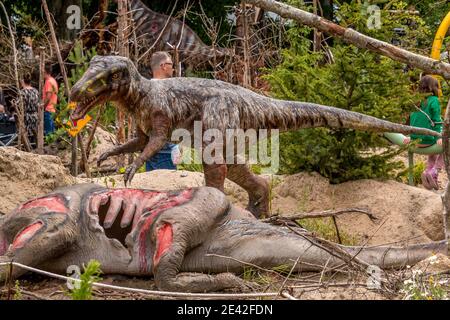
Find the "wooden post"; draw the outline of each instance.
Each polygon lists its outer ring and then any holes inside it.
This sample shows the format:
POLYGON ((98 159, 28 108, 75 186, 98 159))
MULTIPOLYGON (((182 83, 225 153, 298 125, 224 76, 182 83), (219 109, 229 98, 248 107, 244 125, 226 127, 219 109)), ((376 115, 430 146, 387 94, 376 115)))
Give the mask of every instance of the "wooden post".
MULTIPOLYGON (((38 113, 37 136, 37 154, 43 154, 44 152, 43 148, 44 144, 44 107, 42 103, 38 104, 38 113)), ((40 97, 42 97, 43 85, 44 79, 45 57, 45 47, 39 47, 39 59, 40 57, 39 66, 39 89, 40 97)))
POLYGON ((242 38, 243 46, 244 69, 243 72, 243 86, 247 88, 252 88, 252 80, 250 60, 249 35, 248 17, 247 12, 247 6, 244 0, 241 3, 241 17, 243 20, 243 40, 242 38))
POLYGON ((414 153, 410 151, 408 151, 408 181, 409 185, 414 186, 414 153))
MULTIPOLYGON (((450 178, 450 126, 450 99, 449 99, 446 110, 444 119, 442 136, 443 146, 443 152, 445 167, 446 174, 448 179, 450 178)), ((444 194, 441 196, 443 204, 444 210, 443 214, 444 228, 444 232, 445 238, 447 241, 449 251, 450 249, 450 244, 449 246, 450 236, 450 184, 448 181, 447 183, 444 194)))
POLYGON ((84 169, 87 178, 91 178, 89 166, 88 161, 85 150, 82 138, 82 135, 80 131, 77 136, 78 142, 79 148, 80 146, 81 154, 82 158, 81 159, 84 169))

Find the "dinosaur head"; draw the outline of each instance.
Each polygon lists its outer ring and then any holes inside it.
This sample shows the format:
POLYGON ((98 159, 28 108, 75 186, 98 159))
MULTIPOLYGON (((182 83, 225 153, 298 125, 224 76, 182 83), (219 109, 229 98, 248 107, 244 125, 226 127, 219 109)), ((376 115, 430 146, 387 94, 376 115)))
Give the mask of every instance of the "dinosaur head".
POLYGON ((91 61, 89 67, 81 78, 73 87, 71 91, 70 100, 76 103, 76 107, 71 116, 72 120, 78 120, 82 118, 95 106, 103 103, 107 101, 115 101, 128 94, 134 83, 139 80, 140 76, 132 62, 127 58, 119 56, 95 56, 91 61))

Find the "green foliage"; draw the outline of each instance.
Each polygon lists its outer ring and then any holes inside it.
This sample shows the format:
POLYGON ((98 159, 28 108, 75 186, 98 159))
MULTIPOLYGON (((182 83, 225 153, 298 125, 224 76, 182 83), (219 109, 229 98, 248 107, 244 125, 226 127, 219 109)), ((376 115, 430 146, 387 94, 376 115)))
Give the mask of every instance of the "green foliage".
POLYGON ((190 171, 195 172, 203 172, 203 167, 201 163, 201 161, 200 154, 194 149, 186 147, 182 147, 182 156, 181 163, 177 165, 177 169, 180 170, 190 171))
MULTIPOLYGON (((71 139, 65 129, 68 125, 70 114, 72 110, 69 106, 68 99, 66 95, 64 84, 61 84, 58 92, 58 103, 56 108, 57 110, 54 120, 59 127, 55 133, 46 137, 46 143, 53 143, 60 138, 66 138, 67 140, 71 139)), ((94 48, 84 51, 81 42, 76 42, 68 57, 69 62, 76 66, 70 70, 69 84, 72 86, 79 80, 87 69, 91 58, 97 54, 94 48)))
MULTIPOLYGON (((411 78, 416 74, 405 71, 404 66, 387 58, 336 41, 332 51, 335 63, 325 64, 326 58, 324 54, 310 51, 311 42, 308 38, 311 29, 300 26, 294 26, 288 30, 288 38, 292 47, 283 51, 283 62, 266 76, 272 87, 273 96, 284 99, 312 102, 358 112, 395 122, 404 122, 413 105, 420 97, 413 92, 411 78)), ((302 171, 316 171, 328 178, 334 183, 363 178, 392 178, 394 170, 402 168, 402 163, 391 161, 397 152, 390 148, 381 136, 373 133, 352 130, 316 128, 287 133, 280 135, 280 158, 281 172, 290 174, 302 171), (379 147, 386 147, 386 151, 379 153, 374 150, 379 147)), ((341 24, 364 28, 362 21, 366 21, 361 3, 342 4, 337 14, 341 24)), ((392 35, 389 30, 394 26, 401 24, 401 19, 394 21, 394 17, 386 16, 381 29, 372 32, 384 41, 392 35)), ((416 36, 415 32, 401 39, 410 41, 416 36)))
POLYGON ((110 177, 104 177, 103 180, 103 182, 106 188, 109 188, 109 183, 111 183, 111 187, 114 188, 115 188, 116 184, 116 180, 114 178, 110 177))
MULTIPOLYGON (((318 236, 322 238, 333 242, 338 243, 338 239, 336 229, 333 222, 332 217, 327 217, 325 218, 312 218, 302 219, 298 221, 300 225, 309 231, 314 233, 318 236)), ((356 245, 358 242, 356 237, 339 230, 339 234, 343 245, 356 245)))
POLYGON ((71 290, 70 294, 73 300, 91 300, 92 296, 92 283, 100 281, 101 279, 100 274, 101 276, 100 263, 95 260, 90 260, 87 266, 83 266, 85 271, 80 275, 81 282, 75 286, 74 290, 71 290))
MULTIPOLYGON (((419 185, 421 182, 421 176, 426 167, 426 166, 425 162, 421 161, 419 162, 414 164, 413 171, 413 181, 415 186, 419 185)), ((398 179, 402 181, 404 183, 408 183, 409 181, 409 168, 405 168, 407 169, 401 171, 398 175, 398 179)))

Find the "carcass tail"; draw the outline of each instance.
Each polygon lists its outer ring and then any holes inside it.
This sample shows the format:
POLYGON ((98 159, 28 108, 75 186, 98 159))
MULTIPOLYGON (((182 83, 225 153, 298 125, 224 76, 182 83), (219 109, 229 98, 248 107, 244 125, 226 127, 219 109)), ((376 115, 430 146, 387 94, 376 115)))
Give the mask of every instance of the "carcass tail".
MULTIPOLYGON (((343 264, 350 257, 354 256, 368 266, 373 265, 386 269, 393 268, 399 268, 409 265, 413 265, 436 253, 447 253, 447 241, 436 242, 402 247, 386 246, 364 247, 337 246, 350 255, 344 257, 338 253, 334 254, 314 238, 299 235, 294 233, 286 228, 278 227, 257 221, 234 220, 224 224, 219 233, 214 235, 214 245, 210 245, 201 253, 202 259, 202 268, 215 272, 233 271, 237 272, 242 271, 243 266, 242 261, 268 269, 283 266, 291 268, 295 265, 295 271, 321 271, 325 267, 332 268, 343 264)), ((195 264, 191 263, 191 268, 195 264)))
POLYGON ((396 268, 401 268, 408 265, 411 266, 437 253, 447 254, 448 248, 448 242, 444 239, 443 241, 418 244, 402 247, 395 247, 386 245, 361 248, 359 247, 344 247, 346 251, 352 255, 356 255, 359 259, 370 265, 376 265, 383 269, 396 268))

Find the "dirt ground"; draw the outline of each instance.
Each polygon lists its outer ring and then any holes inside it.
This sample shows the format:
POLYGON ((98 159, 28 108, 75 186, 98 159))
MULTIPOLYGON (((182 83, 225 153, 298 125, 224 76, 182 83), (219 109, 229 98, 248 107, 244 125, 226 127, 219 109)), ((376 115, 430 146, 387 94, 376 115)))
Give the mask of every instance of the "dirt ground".
MULTIPOLYGON (((442 190, 434 192, 392 181, 361 180, 335 185, 329 184, 328 180, 317 174, 300 173, 292 176, 266 176, 272 186, 272 198, 271 202, 272 214, 286 214, 348 208, 361 208, 369 211, 378 218, 374 222, 365 215, 353 213, 343 214, 336 219, 340 231, 355 238, 355 244, 415 243, 439 240, 444 239, 443 210, 440 196, 442 190)), ((123 176, 117 175, 93 179, 75 178, 70 175, 60 158, 53 156, 43 156, 21 152, 14 148, 0 148, 0 212, 7 213, 20 203, 30 198, 45 194, 61 186, 84 182, 93 182, 111 187, 123 187, 123 176)), ((136 175, 130 187, 165 190, 199 186, 204 184, 203 174, 196 172, 160 170, 136 175)), ((387 298, 354 282, 354 285, 341 287, 329 287, 308 291, 303 289, 297 296, 303 299, 380 299, 387 298)), ((67 298, 61 288, 64 282, 33 275, 21 279, 20 285, 24 292, 32 292, 26 298, 33 298, 33 293, 41 297, 62 299, 67 298)), ((108 283, 153 289, 153 282, 148 279, 105 277, 108 283)), ((225 189, 226 193, 235 204, 245 207, 247 200, 246 192, 228 180, 225 189)), ((141 295, 123 295, 100 290, 96 293, 99 299, 118 298, 141 299, 141 295)))

